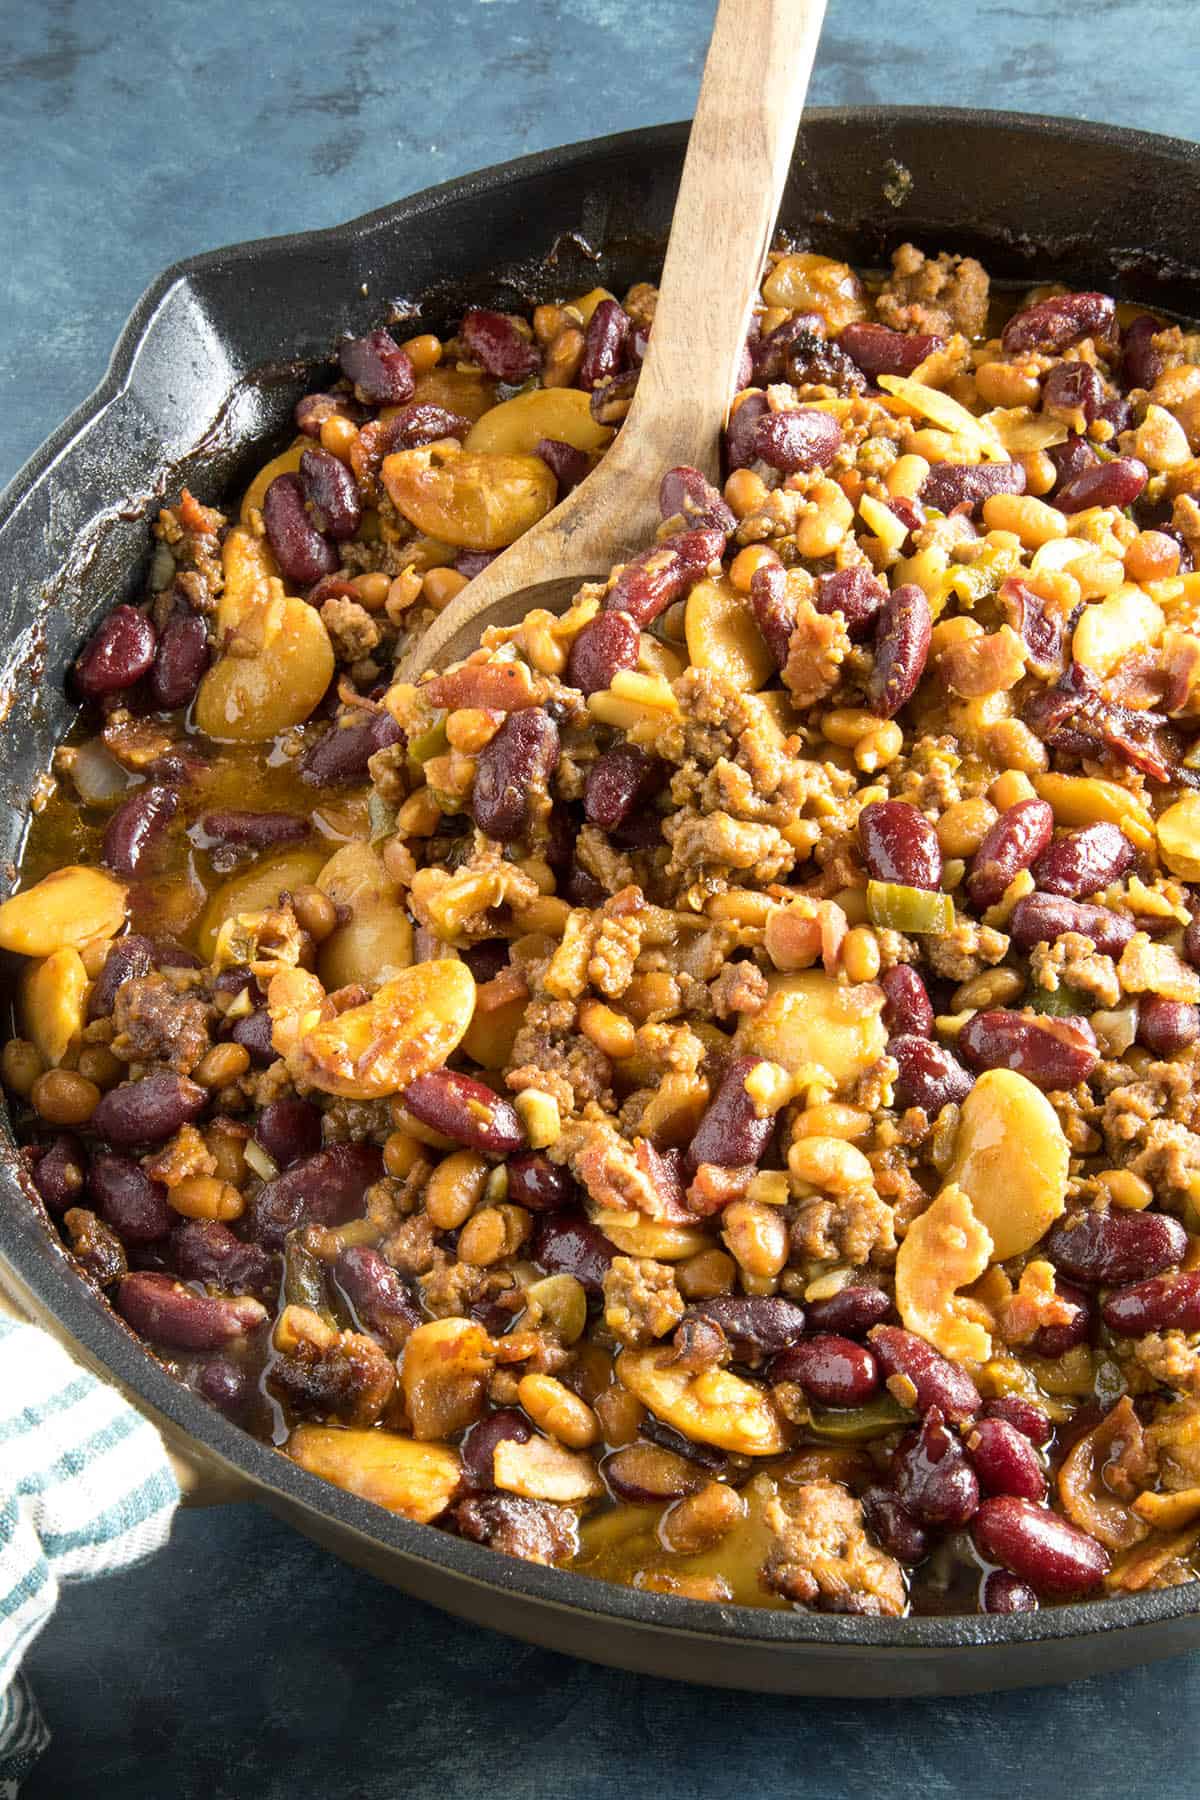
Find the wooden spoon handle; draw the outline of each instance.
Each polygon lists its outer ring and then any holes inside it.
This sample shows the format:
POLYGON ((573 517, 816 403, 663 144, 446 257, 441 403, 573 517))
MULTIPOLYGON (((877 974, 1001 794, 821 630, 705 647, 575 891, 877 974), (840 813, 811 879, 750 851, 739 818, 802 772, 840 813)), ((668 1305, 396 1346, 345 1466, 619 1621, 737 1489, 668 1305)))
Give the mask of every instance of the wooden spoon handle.
POLYGON ((623 441, 661 470, 678 463, 695 464, 715 479, 719 431, 732 396, 750 314, 781 201, 825 11, 825 0, 720 0, 678 193, 648 354, 630 414, 613 450, 618 456, 623 441))

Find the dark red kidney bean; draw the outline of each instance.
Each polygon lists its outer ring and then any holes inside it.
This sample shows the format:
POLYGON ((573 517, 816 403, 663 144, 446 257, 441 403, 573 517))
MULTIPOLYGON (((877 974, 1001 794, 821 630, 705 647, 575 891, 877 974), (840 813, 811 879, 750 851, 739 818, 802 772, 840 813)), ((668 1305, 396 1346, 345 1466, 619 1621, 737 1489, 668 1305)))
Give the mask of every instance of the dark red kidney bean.
POLYGON ((922 1412, 936 1405, 944 1418, 956 1423, 976 1417, 982 1404, 978 1389, 965 1371, 949 1361, 924 1340, 899 1327, 880 1324, 869 1333, 869 1340, 890 1390, 895 1394, 894 1381, 909 1397, 900 1401, 922 1412))
POLYGON ((1030 1500, 1041 1500, 1046 1494, 1046 1478, 1030 1439, 1008 1421, 993 1416, 982 1418, 973 1425, 966 1439, 966 1449, 983 1490, 987 1493, 1015 1495, 1030 1500))
POLYGON ((1002 1420, 1013 1426, 1035 1446, 1042 1447, 1048 1444, 1053 1435, 1054 1428, 1047 1414, 1036 1404, 1020 1396, 1013 1395, 994 1398, 984 1402, 983 1418, 1002 1420))
POLYGON ((276 1060, 277 1055, 272 1040, 272 1022, 266 1007, 261 1007, 235 1022, 229 1034, 232 1041, 247 1050, 255 1067, 264 1068, 276 1060))
POLYGON ((75 687, 85 698, 94 699, 127 690, 149 672, 153 664, 157 645, 155 630, 149 618, 131 606, 119 605, 110 612, 94 632, 74 665, 73 676, 75 687))
POLYGON ((1122 334, 1122 356, 1120 368, 1120 379, 1126 388, 1152 389, 1166 366, 1162 354, 1154 348, 1152 340, 1163 327, 1153 315, 1141 314, 1131 321, 1122 334))
POLYGON ((1196 913, 1189 922, 1184 932, 1183 945, 1183 952, 1188 961, 1195 967, 1200 967, 1200 913, 1196 913))
POLYGON ((334 1279, 351 1306, 361 1328, 382 1339, 391 1350, 399 1351, 411 1333, 422 1321, 422 1311, 416 1299, 398 1271, 376 1249, 365 1246, 354 1246, 341 1250, 334 1263, 334 1279))
POLYGON ((726 1453, 712 1446, 691 1439, 652 1413, 648 1413, 639 1428, 641 1437, 715 1473, 726 1471, 730 1460, 726 1453))
POLYGON ((975 1013, 959 1034, 956 1046, 969 1067, 977 1071, 999 1068, 1014 1070, 1047 1092, 1070 1088, 1087 1079, 1099 1062, 1099 1050, 1090 1024, 1082 1017, 1029 1016, 1002 1008, 975 1013))
POLYGON ((417 1077, 401 1094, 403 1104, 420 1122, 468 1147, 495 1156, 506 1156, 525 1148, 525 1134, 514 1107, 481 1082, 459 1072, 442 1069, 417 1077))
POLYGON ((1051 500, 1061 490, 1062 486, 1084 470, 1098 466, 1100 459, 1090 442, 1080 434, 1071 433, 1063 444, 1050 446, 1047 451, 1056 471, 1056 482, 1051 494, 1051 500))
POLYGON ((759 417, 754 440, 757 457, 769 466, 787 474, 826 468, 833 460, 842 444, 841 428, 831 414, 815 409, 801 409, 793 411, 768 412, 759 417))
POLYGON ((363 400, 376 404, 401 404, 410 399, 415 387, 415 371, 410 358, 385 329, 379 328, 361 337, 345 339, 338 347, 338 360, 341 368, 363 400))
POLYGON ((767 562, 755 569, 751 575, 750 597, 751 607, 760 631, 777 666, 781 669, 787 664, 790 648, 790 640, 797 621, 797 606, 782 565, 774 562, 767 562))
MULTIPOLYGON (((174 938, 160 937, 151 941, 155 967, 161 970, 185 969, 198 970, 205 966, 197 954, 181 946, 174 938)), ((239 965, 244 969, 247 965, 239 965)))
POLYGON ((195 612, 183 611, 173 614, 164 627, 150 674, 150 692, 153 705, 159 710, 176 710, 190 704, 210 663, 210 653, 204 619, 195 612))
POLYGON ((727 538, 722 530, 709 527, 682 532, 632 557, 624 566, 602 604, 605 612, 627 613, 638 627, 645 627, 677 600, 683 597, 714 561, 720 561, 727 538))
POLYGON ((1097 411, 1097 420, 1108 423, 1112 429, 1111 443, 1123 432, 1129 429, 1133 422, 1133 410, 1129 401, 1121 395, 1110 394, 1102 402, 1097 411))
POLYGON ((535 445, 535 454, 545 462, 556 478, 559 498, 563 498, 572 491, 587 474, 591 465, 587 453, 564 441, 544 438, 535 445))
POLYGON ((1106 1298, 1101 1309, 1103 1322, 1109 1330, 1121 1336, 1138 1337, 1150 1332, 1178 1330, 1188 1333, 1200 1331, 1200 1272, 1177 1272, 1156 1276, 1131 1286, 1121 1288, 1106 1298))
POLYGON ((731 472, 754 463, 758 456, 758 426, 769 410, 766 393, 750 392, 730 418, 723 437, 724 460, 727 471, 731 472))
POLYGON ((1187 1232, 1178 1220, 1161 1212, 1112 1209, 1104 1212, 1078 1212, 1056 1223, 1046 1241, 1046 1253, 1055 1266, 1072 1279, 1090 1285, 1116 1286, 1143 1280, 1173 1267, 1187 1254, 1187 1232))
POLYGON ((1082 412, 1085 424, 1092 424, 1104 399, 1104 384, 1095 369, 1083 362, 1059 363, 1048 372, 1042 385, 1041 408, 1044 412, 1052 412, 1069 416, 1082 412))
POLYGON ((639 657, 640 631, 631 616, 625 612, 610 611, 599 614, 583 628, 573 643, 568 661, 567 682, 587 695, 609 688, 616 673, 621 670, 635 668, 639 657))
POLYGON ((882 1485, 873 1485, 862 1492, 861 1503, 866 1524, 878 1543, 899 1562, 913 1566, 923 1561, 932 1547, 931 1535, 903 1506, 894 1492, 882 1485))
POLYGON ((121 1148, 161 1143, 203 1112, 209 1097, 205 1090, 186 1077, 166 1071, 157 1071, 138 1080, 126 1082, 104 1094, 90 1120, 90 1129, 99 1137, 121 1148))
POLYGON ((945 339, 937 334, 899 332, 878 324, 863 321, 847 324, 838 335, 837 343, 869 377, 874 378, 881 374, 909 376, 927 356, 944 345, 945 339))
POLYGON ((598 1295, 602 1290, 603 1278, 617 1252, 616 1247, 581 1213, 571 1211, 544 1212, 536 1216, 530 1254, 534 1261, 549 1273, 566 1273, 575 1277, 590 1295, 598 1295))
POLYGON ((227 999, 229 1006, 243 992, 247 992, 253 1004, 262 1004, 266 998, 248 964, 235 964, 218 972, 212 979, 213 996, 219 995, 227 999))
POLYGON ((850 1337, 865 1336, 873 1326, 883 1321, 891 1309, 890 1297, 883 1289, 865 1284, 847 1285, 836 1294, 806 1304, 807 1328, 811 1330, 850 1337))
POLYGON ((296 404, 293 413, 294 423, 299 431, 310 438, 319 439, 323 423, 336 415, 345 404, 345 396, 331 393, 317 393, 302 397, 296 404))
POLYGON ((573 862, 568 872, 562 893, 572 906, 594 909, 602 905, 607 897, 606 891, 594 877, 577 863, 573 862))
POLYGON ((979 909, 990 907, 998 901, 1016 875, 1029 868, 1050 842, 1054 827, 1054 813, 1044 800, 1028 798, 1007 809, 985 835, 973 858, 966 885, 971 902, 979 909))
POLYGON ((911 536, 926 523, 926 512, 919 500, 901 496, 895 496, 887 499, 887 506, 905 526, 908 536, 905 540, 905 550, 912 549, 911 536))
POLYGON ((973 516, 986 499, 997 493, 1022 494, 1026 489, 1024 466, 1017 462, 990 462, 975 465, 935 464, 919 489, 919 498, 926 507, 935 509, 947 515, 965 504, 973 516))
POLYGON ((981 1611, 986 1614, 1006 1614, 1038 1611, 1038 1601, 1035 1592, 1028 1584, 1007 1570, 995 1569, 987 1575, 981 1586, 980 1603, 981 1611))
POLYGON ((522 383, 540 367, 540 355, 536 346, 522 335, 513 319, 506 315, 489 309, 473 309, 463 316, 459 333, 474 360, 478 361, 491 376, 510 384, 522 383))
POLYGON ((610 426, 619 425, 627 415, 636 389, 640 373, 640 365, 622 372, 592 389, 589 402, 589 410, 592 418, 599 424, 610 426))
POLYGON ((262 849, 301 842, 311 832, 311 820, 288 812, 262 812, 222 810, 205 814, 200 822, 203 832, 218 845, 262 849))
POLYGON ((155 967, 155 959, 151 940, 139 934, 130 934, 116 940, 109 950, 102 969, 89 994, 88 1019, 94 1020, 111 1015, 118 989, 125 981, 146 975, 155 967))
POLYGON ((1147 466, 1135 457, 1119 457, 1084 469, 1067 480, 1056 491, 1053 504, 1062 512, 1070 514, 1092 507, 1126 507, 1138 498, 1149 477, 1147 466))
POLYGON ((172 1270, 183 1279, 203 1282, 227 1292, 252 1294, 261 1299, 273 1298, 278 1290, 281 1269, 279 1256, 259 1245, 241 1240, 223 1223, 213 1220, 183 1220, 176 1222, 166 1248, 166 1258, 172 1270))
POLYGON ((576 1185, 569 1171, 564 1167, 553 1163, 542 1152, 524 1152, 509 1158, 506 1166, 508 1179, 508 1200, 533 1212, 557 1212, 571 1206, 576 1196, 576 1185))
POLYGON ((154 784, 140 787, 121 803, 109 820, 102 842, 101 861, 117 875, 132 876, 139 874, 152 857, 160 836, 178 812, 180 797, 177 789, 154 784))
POLYGON ((728 534, 736 528, 737 520, 718 489, 697 469, 688 465, 678 465, 664 473, 659 490, 659 510, 663 521, 681 516, 688 525, 722 529, 728 534))
POLYGON ((690 1459, 685 1459, 681 1451, 651 1444, 635 1443, 615 1450, 605 1458, 601 1466, 602 1474, 615 1497, 628 1503, 659 1505, 695 1492, 702 1484, 703 1478, 690 1459))
POLYGON ((587 391, 617 374, 624 364, 632 325, 630 317, 615 299, 608 298, 600 301, 593 311, 585 332, 584 349, 579 371, 578 385, 587 391))
POLYGON ((200 1294, 178 1282, 170 1275, 154 1271, 139 1271, 123 1277, 116 1294, 116 1309, 139 1334, 156 1343, 177 1348, 200 1350, 216 1350, 252 1332, 266 1322, 267 1312, 260 1302, 248 1296, 224 1298, 200 1294))
POLYGON ((158 1242, 167 1236, 178 1217, 170 1207, 165 1187, 150 1178, 138 1163, 127 1157, 98 1151, 91 1157, 87 1172, 87 1192, 97 1211, 127 1245, 140 1245, 158 1242))
POLYGON ((1090 1338, 1093 1309, 1091 1299, 1081 1287, 1057 1277, 1054 1288, 1059 1299, 1069 1304, 1073 1309, 1071 1318, 1065 1323, 1039 1327, 1028 1347, 1030 1354, 1050 1359, 1056 1359, 1090 1338))
POLYGON ((589 769, 584 792, 584 812, 588 821, 606 831, 614 831, 625 823, 639 801, 643 799, 657 778, 662 766, 645 751, 634 745, 622 743, 601 754, 589 769))
POLYGON ((461 955, 478 984, 483 984, 495 978, 510 962, 510 946, 506 939, 487 939, 470 946, 464 946, 461 955))
POLYGON ((1021 637, 1028 652, 1028 664, 1031 671, 1046 680, 1056 680, 1062 671, 1063 618, 1046 600, 1017 577, 1007 577, 1000 587, 1000 602, 1008 621, 1021 637))
POLYGON ((775 1127, 775 1115, 757 1116, 754 1102, 746 1091, 745 1079, 763 1060, 755 1055, 738 1055, 727 1064, 720 1087, 704 1114, 687 1150, 687 1168, 693 1172, 704 1163, 730 1168, 756 1164, 772 1138, 775 1127))
POLYGON ((1040 893, 1076 899, 1098 891, 1123 875, 1135 859, 1133 845, 1114 823, 1100 822, 1055 838, 1041 853, 1031 867, 1035 882, 1040 893))
POLYGON ((980 1483, 957 1435, 949 1430, 938 1407, 931 1406, 925 1413, 919 1427, 902 1438, 893 1456, 892 1474, 896 1493, 904 1509, 924 1525, 957 1528, 969 1522, 980 1501, 980 1483))
POLYGON ((685 1318, 701 1318, 718 1327, 732 1346, 738 1361, 756 1362, 763 1357, 775 1356, 798 1342, 806 1329, 806 1312, 800 1305, 781 1297, 728 1294, 702 1301, 688 1308, 685 1318))
POLYGON ((1116 307, 1112 297, 1094 290, 1052 296, 1014 314, 1007 322, 1002 333, 1001 342, 1006 354, 1029 351, 1060 352, 1083 336, 1111 339, 1115 327, 1116 307))
POLYGON ((498 552, 461 551, 456 557, 453 565, 456 571, 463 574, 469 580, 481 573, 494 560, 498 552))
POLYGON ((867 699, 871 710, 881 717, 890 719, 911 699, 923 673, 929 652, 932 629, 932 619, 928 598, 919 586, 908 582, 890 593, 879 614, 875 631, 875 662, 866 684, 867 699))
POLYGON ((388 421, 386 440, 389 452, 418 447, 448 438, 463 440, 471 429, 472 420, 433 403, 416 401, 404 407, 388 421))
POLYGON ((837 1334, 818 1333, 805 1337, 774 1358, 768 1375, 773 1382, 792 1382, 798 1384, 809 1398, 822 1405, 834 1407, 854 1407, 862 1405, 876 1393, 880 1385, 879 1367, 875 1355, 864 1345, 837 1334))
POLYGON ((1017 948, 1029 950, 1039 943, 1053 943, 1064 934, 1073 933, 1090 938, 1101 955, 1118 956, 1134 933, 1135 924, 1130 916, 1115 913, 1107 908, 1038 892, 1027 896, 1016 904, 1007 927, 1017 948))
POLYGON ((331 786, 363 782, 368 779, 370 758, 378 752, 399 742, 403 734, 395 719, 387 712, 370 713, 361 722, 344 726, 336 725, 304 752, 299 765, 301 779, 312 786, 331 786))
POLYGON ((362 508, 358 487, 353 475, 340 459, 324 449, 305 450, 300 458, 299 476, 312 522, 320 533, 339 542, 353 537, 361 524, 362 508))
POLYGON ((53 1139, 40 1156, 32 1170, 32 1179, 39 1196, 50 1211, 61 1213, 76 1203, 83 1189, 84 1181, 84 1156, 78 1140, 69 1134, 61 1134, 53 1139))
POLYGON ((311 1103, 294 1096, 284 1096, 267 1104, 260 1113, 253 1127, 253 1137, 279 1169, 284 1169, 319 1150, 321 1145, 321 1112, 311 1103))
POLYGON ((867 568, 857 565, 818 576, 814 604, 817 611, 825 616, 837 611, 842 614, 849 637, 855 641, 865 638, 875 627, 888 595, 887 590, 867 568))
POLYGON ((1200 1035, 1200 1014, 1194 1004, 1167 999, 1160 996, 1146 996, 1140 1001, 1136 1041, 1159 1058, 1169 1058, 1179 1054, 1193 1044, 1200 1035))
POLYGON ((299 587, 309 587, 339 567, 339 556, 332 544, 318 532, 306 510, 304 491, 299 474, 285 473, 276 477, 267 489, 262 506, 263 521, 270 547, 285 579, 299 587))
MULTIPOLYGON (((747 340, 753 386, 763 388, 774 382, 793 379, 796 386, 801 384, 789 372, 789 365, 797 353, 802 357, 812 357, 826 350, 827 325, 823 317, 815 312, 792 315, 764 336, 753 336, 747 340)), ((837 354, 848 363, 845 352, 838 350, 837 354)), ((863 387, 861 372, 855 369, 863 387)))
POLYGON ((236 1416, 248 1405, 254 1390, 254 1379, 251 1371, 224 1358, 217 1358, 204 1364, 195 1376, 194 1387, 200 1396, 230 1416, 236 1416))
POLYGON ((859 814, 858 825, 859 842, 869 875, 876 880, 927 890, 937 890, 942 878, 943 859, 935 828, 914 806, 905 801, 889 800, 869 803, 859 814))
POLYGON ((888 1044, 888 1053, 899 1065, 895 1092, 897 1103, 903 1107, 920 1107, 931 1121, 947 1104, 961 1103, 974 1084, 974 1077, 948 1049, 930 1038, 903 1034, 891 1037, 888 1044))
POLYGON ((504 844, 521 836, 528 827, 531 806, 539 791, 545 790, 560 758, 559 730, 545 709, 530 707, 507 714, 501 727, 478 754, 470 805, 471 816, 480 831, 504 844))
POLYGON ((465 1480, 470 1487, 478 1491, 494 1490, 494 1454, 499 1443, 505 1441, 526 1443, 532 1435, 532 1427, 525 1415, 515 1408, 502 1408, 489 1414, 470 1427, 459 1446, 465 1480))
POLYGON ((253 1194, 246 1207, 246 1227, 252 1239, 269 1249, 282 1249, 288 1232, 300 1224, 339 1225, 361 1215, 367 1189, 383 1175, 382 1153, 375 1145, 343 1142, 326 1148, 297 1163, 253 1194))
POLYGON ((1043 1598, 1068 1599, 1100 1586, 1111 1565, 1105 1548, 1060 1515, 1021 1497, 999 1496, 984 1501, 975 1516, 971 1531, 977 1549, 986 1559, 1003 1565, 1043 1598))
POLYGON ((923 978, 917 970, 908 964, 897 964, 880 974, 879 983, 884 993, 883 1021, 890 1034, 931 1038, 934 1026, 934 1012, 923 978))

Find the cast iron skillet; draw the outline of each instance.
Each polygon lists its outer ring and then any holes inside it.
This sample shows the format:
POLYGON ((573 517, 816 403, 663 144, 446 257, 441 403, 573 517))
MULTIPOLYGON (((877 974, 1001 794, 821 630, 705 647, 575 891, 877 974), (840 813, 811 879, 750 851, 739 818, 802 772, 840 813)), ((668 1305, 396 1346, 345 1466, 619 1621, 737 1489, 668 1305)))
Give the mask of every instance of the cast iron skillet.
MULTIPOLYGON (((617 290, 651 272, 666 237, 687 131, 682 123, 553 150, 447 184, 331 230, 238 245, 169 268, 136 306, 100 388, 37 453, 0 500, 0 712, 8 720, 0 779, 0 863, 17 857, 28 817, 30 786, 71 722, 63 675, 90 626, 137 584, 156 504, 188 483, 201 499, 217 499, 261 462, 263 437, 289 438, 292 403, 316 379, 335 339, 393 316, 446 326, 470 303, 511 305, 604 284, 617 290)), ((877 1620, 718 1606, 612 1586, 571 1573, 531 1566, 390 1515, 315 1478, 251 1438, 173 1380, 77 1275, 38 1214, 6 1133, 0 1148, 0 1279, 26 1307, 62 1332, 89 1361, 118 1380, 211 1475, 215 1470, 344 1558, 457 1615, 591 1660, 722 1686, 837 1696, 942 1694, 1069 1679, 1180 1651, 1200 1642, 1200 1584, 1018 1616, 877 1620)), ((1011 115, 898 108, 812 111, 797 146, 782 221, 819 249, 872 265, 903 240, 979 254, 993 274, 1101 286, 1182 314, 1200 314, 1192 225, 1200 148, 1181 141, 1077 122, 1011 115)))

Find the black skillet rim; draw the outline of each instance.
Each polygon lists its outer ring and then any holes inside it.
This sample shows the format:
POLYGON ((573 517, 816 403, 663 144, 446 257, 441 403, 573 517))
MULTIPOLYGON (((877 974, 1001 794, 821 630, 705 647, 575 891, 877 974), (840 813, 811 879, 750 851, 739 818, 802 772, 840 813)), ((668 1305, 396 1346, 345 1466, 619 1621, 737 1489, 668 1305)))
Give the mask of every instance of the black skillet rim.
MULTIPOLYGON (((1013 1645, 1101 1638, 1112 1632, 1167 1623, 1200 1611, 1200 1583, 1057 1607, 1033 1614, 928 1616, 887 1619, 769 1611, 638 1591, 572 1572, 518 1562, 432 1526, 414 1524, 322 1481, 249 1435, 169 1375, 109 1307, 80 1279, 29 1203, 12 1145, 5 1137, 0 1153, 5 1188, 26 1204, 0 1210, 0 1250, 32 1293, 94 1358, 219 1461, 246 1477, 259 1498, 273 1492, 304 1511, 328 1519, 359 1538, 456 1577, 467 1585, 524 1598, 548 1608, 686 1638, 798 1649, 812 1647, 919 1652, 989 1650, 1013 1645)), ((120 334, 101 382, 22 467, 0 495, 0 523, 17 510, 77 436, 122 392, 167 293, 188 277, 317 245, 333 246, 384 223, 417 216, 450 199, 501 193, 516 179, 629 150, 676 149, 687 134, 687 121, 620 133, 539 152, 454 179, 329 228, 246 241, 180 260, 163 271, 142 294, 120 334)), ((1104 145, 1135 157, 1141 150, 1200 169, 1200 144, 1113 125, 1043 115, 915 106, 812 108, 805 119, 815 125, 869 129, 909 123, 1007 130, 1058 143, 1104 145)))

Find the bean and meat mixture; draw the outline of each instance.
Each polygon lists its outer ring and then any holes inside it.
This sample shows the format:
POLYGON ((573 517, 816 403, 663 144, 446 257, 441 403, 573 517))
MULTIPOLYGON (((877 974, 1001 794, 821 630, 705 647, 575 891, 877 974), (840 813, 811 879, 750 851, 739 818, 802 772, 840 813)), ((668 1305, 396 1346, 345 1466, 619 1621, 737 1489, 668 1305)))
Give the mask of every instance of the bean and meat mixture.
POLYGON ((180 1379, 305 1468, 388 1509, 522 1558, 697 1599, 856 1613, 1005 1611, 1192 1580, 1200 1555, 1200 519, 1200 337, 1096 291, 993 295, 977 261, 903 247, 874 281, 814 252, 772 254, 724 443, 723 488, 685 467, 663 472, 658 539, 555 615, 537 610, 446 671, 401 681, 397 660, 441 606, 589 471, 627 412, 654 320, 653 286, 537 307, 531 319, 472 310, 449 338, 377 330, 339 346, 340 375, 296 408, 297 437, 226 515, 187 492, 159 513, 147 594, 107 615, 72 668, 83 715, 39 803, 18 888, 0 907, 0 946, 21 958, 3 1067, 34 1188, 78 1266, 180 1379))

